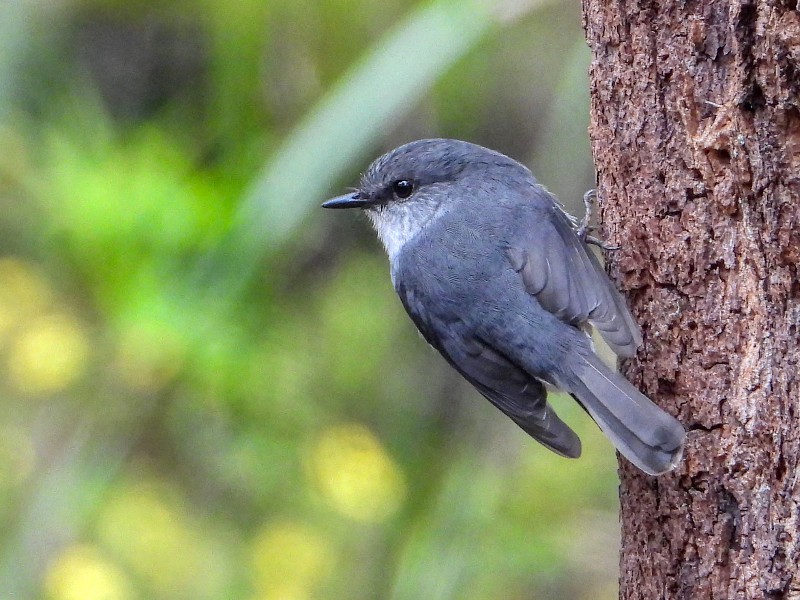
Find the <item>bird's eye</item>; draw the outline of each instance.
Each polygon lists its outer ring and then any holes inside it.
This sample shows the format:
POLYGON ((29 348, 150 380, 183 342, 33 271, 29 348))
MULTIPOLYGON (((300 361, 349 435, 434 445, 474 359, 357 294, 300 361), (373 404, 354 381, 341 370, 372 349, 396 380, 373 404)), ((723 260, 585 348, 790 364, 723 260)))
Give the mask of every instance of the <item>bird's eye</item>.
POLYGON ((405 180, 397 180, 392 185, 392 189, 395 195, 399 198, 403 199, 407 198, 411 195, 414 190, 414 187, 411 181, 405 180))

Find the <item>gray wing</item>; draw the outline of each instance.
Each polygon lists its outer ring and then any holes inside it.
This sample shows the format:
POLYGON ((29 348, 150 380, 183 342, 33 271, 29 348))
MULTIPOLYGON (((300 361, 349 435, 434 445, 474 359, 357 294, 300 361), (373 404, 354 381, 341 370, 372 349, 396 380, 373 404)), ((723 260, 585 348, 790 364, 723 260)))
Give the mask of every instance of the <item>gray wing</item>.
POLYGON ((614 287, 595 256, 577 236, 572 221, 553 199, 553 206, 545 214, 545 218, 537 222, 521 223, 517 238, 511 241, 506 253, 513 269, 520 274, 526 290, 537 299, 541 306, 568 324, 579 327, 588 322, 597 328, 605 341, 618 356, 631 357, 641 343, 640 331, 627 308, 624 300, 614 287))
POLYGON ((559 417, 546 400, 547 393, 543 384, 531 376, 489 345, 480 340, 472 339, 468 345, 447 343, 440 351, 457 370, 491 402, 508 416, 533 438, 551 450, 563 456, 577 458, 581 453, 581 443, 579 438, 559 417))
POLYGON ((397 291, 406 310, 425 339, 468 381, 485 397, 532 437, 551 450, 565 457, 576 458, 581 454, 581 443, 578 437, 558 416, 546 400, 547 393, 542 383, 531 376, 507 357, 487 343, 470 335, 458 322, 449 323, 445 326, 432 320, 412 288, 402 285, 397 285, 397 291))

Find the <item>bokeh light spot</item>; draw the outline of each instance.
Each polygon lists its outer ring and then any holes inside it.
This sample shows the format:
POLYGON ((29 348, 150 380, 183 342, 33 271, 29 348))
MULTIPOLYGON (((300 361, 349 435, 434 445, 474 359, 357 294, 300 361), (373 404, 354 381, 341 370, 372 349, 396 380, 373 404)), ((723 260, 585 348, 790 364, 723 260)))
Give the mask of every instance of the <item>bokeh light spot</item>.
POLYGON ((39 273, 35 266, 19 259, 7 256, 0 258, 0 338, 4 337, 21 321, 29 316, 41 312, 52 300, 52 292, 47 282, 39 273))
POLYGON ((84 331, 75 319, 65 314, 52 314, 35 319, 23 327, 11 344, 8 362, 10 380, 19 391, 30 394, 49 393, 60 391, 67 387, 80 377, 85 370, 88 352, 88 344, 84 331))
POLYGON ((138 482, 119 489, 113 494, 99 518, 98 527, 100 538, 136 575, 144 580, 158 594, 168 598, 177 590, 197 590, 208 586, 210 581, 214 581, 217 564, 212 560, 206 540, 200 535, 186 513, 186 507, 177 491, 167 486, 154 482, 138 482))
POLYGON ((129 580, 123 571, 102 556, 98 550, 89 545, 77 545, 69 548, 58 557, 46 574, 45 585, 47 596, 50 600, 131 600, 135 598, 129 580))
POLYGON ((34 264, 15 257, 5 256, 0 259, 0 293, 4 300, 12 299, 19 303, 21 307, 30 310, 39 310, 51 302, 52 298, 52 292, 49 285, 34 264))
POLYGON ((284 583, 260 592, 251 599, 254 600, 310 600, 314 597, 309 590, 303 587, 284 583))
POLYGON ((333 559, 333 552, 326 538, 308 525, 286 521, 268 523, 254 538, 251 548, 251 559, 258 599, 291 600, 304 600, 312 597, 314 588, 331 570, 333 559))
POLYGON ((405 498, 405 478, 400 468, 383 447, 377 438, 366 428, 357 424, 347 424, 326 430, 313 449, 311 459, 313 478, 326 500, 343 515, 359 521, 378 522, 385 520, 397 511, 405 498))

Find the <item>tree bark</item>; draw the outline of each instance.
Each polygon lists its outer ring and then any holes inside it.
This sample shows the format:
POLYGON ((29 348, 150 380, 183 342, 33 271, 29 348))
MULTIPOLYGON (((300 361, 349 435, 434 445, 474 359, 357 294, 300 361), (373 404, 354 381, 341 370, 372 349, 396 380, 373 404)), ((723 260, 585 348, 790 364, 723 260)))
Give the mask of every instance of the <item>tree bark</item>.
POLYGON ((609 254, 610 271, 628 295, 635 316, 642 325, 645 340, 637 358, 623 369, 646 394, 681 420, 690 432, 683 462, 674 473, 658 478, 644 476, 623 462, 620 467, 622 536, 621 599, 800 599, 800 368, 800 29, 797 0, 710 0, 678 1, 584 0, 584 25, 593 56, 590 72, 592 97, 590 135, 597 169, 604 237, 622 249, 609 254))

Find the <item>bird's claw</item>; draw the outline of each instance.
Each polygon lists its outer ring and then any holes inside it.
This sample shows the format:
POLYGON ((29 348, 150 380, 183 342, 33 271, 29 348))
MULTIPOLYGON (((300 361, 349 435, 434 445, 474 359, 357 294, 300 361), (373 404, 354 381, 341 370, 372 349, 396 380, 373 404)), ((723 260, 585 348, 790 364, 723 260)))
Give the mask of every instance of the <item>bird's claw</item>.
POLYGON ((584 215, 576 232, 579 238, 584 242, 586 242, 589 232, 594 229, 590 224, 592 216, 594 202, 596 198, 596 189, 591 189, 584 193, 583 199, 585 210, 584 215))
POLYGON ((610 244, 600 239, 590 235, 585 235, 582 239, 584 243, 593 245, 597 246, 605 251, 615 251, 621 249, 621 246, 617 245, 610 244))
POLYGON ((585 212, 576 233, 579 238, 583 243, 597 246, 606 251, 620 250, 620 246, 610 244, 590 234, 592 232, 597 230, 597 227, 590 224, 592 218, 594 205, 597 197, 597 193, 595 189, 590 189, 584 194, 583 199, 585 208, 585 212))

